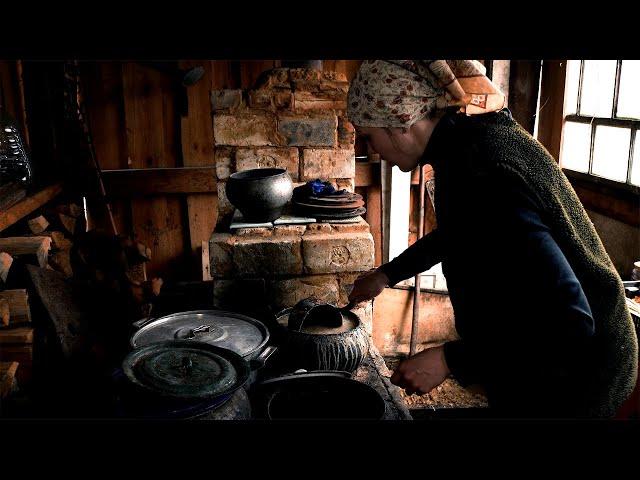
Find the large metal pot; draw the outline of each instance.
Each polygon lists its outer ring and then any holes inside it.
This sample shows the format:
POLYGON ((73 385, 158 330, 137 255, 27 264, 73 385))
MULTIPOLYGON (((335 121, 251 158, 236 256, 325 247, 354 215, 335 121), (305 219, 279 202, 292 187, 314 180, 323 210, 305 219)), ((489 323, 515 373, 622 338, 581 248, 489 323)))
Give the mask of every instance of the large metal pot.
POLYGON ((247 389, 255 381, 259 370, 276 350, 275 346, 267 346, 271 336, 266 326, 261 322, 253 318, 238 313, 221 310, 198 310, 175 313, 158 318, 139 322, 135 325, 138 329, 130 339, 131 347, 136 348, 158 342, 178 340, 188 340, 201 342, 230 350, 238 354, 248 362, 251 370, 249 378, 246 384, 247 389))
POLYGON ((285 169, 277 168, 260 168, 247 170, 235 173, 230 176, 226 185, 226 194, 229 200, 242 214, 245 221, 262 223, 273 221, 280 217, 286 204, 291 200, 293 193, 293 182, 285 169))

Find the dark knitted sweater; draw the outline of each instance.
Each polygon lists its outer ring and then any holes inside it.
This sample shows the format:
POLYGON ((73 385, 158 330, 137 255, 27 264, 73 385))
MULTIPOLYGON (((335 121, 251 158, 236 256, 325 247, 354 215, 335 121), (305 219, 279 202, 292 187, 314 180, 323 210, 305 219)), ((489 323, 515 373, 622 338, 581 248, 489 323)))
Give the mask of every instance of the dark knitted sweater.
POLYGON ((522 416, 611 416, 632 391, 637 378, 638 344, 632 320, 626 306, 623 285, 575 192, 552 156, 512 119, 508 111, 471 117, 450 113, 441 119, 433 133, 422 160, 434 166, 437 229, 418 241, 397 258, 380 268, 394 284, 442 261, 460 340, 445 344, 445 354, 450 370, 463 384, 480 382, 487 388, 490 404, 501 411, 522 416))

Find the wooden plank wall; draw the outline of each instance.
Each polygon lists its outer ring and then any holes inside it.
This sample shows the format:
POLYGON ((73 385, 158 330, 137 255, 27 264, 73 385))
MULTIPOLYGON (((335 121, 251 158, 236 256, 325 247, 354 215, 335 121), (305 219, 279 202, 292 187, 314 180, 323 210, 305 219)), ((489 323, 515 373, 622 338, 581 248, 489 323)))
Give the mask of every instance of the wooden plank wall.
MULTIPOLYGON (((235 88, 249 88, 263 71, 279 66, 279 60, 261 60, 239 61, 211 60, 178 62, 181 69, 201 65, 205 70, 204 77, 193 86, 186 88, 187 108, 186 115, 180 115, 181 92, 166 74, 134 62, 88 62, 83 65, 83 80, 87 93, 86 97, 88 114, 99 163, 103 170, 114 170, 189 167, 215 167, 212 124, 210 106, 210 93, 212 89, 235 88)), ((202 242, 208 239, 216 223, 217 197, 215 193, 171 194, 154 194, 142 199, 138 194, 124 199, 120 192, 111 201, 118 233, 131 234, 152 249, 152 260, 148 266, 148 276, 161 276, 166 279, 202 279, 202 242)), ((91 225, 111 231, 105 211, 100 201, 94 199, 89 202, 91 225)))

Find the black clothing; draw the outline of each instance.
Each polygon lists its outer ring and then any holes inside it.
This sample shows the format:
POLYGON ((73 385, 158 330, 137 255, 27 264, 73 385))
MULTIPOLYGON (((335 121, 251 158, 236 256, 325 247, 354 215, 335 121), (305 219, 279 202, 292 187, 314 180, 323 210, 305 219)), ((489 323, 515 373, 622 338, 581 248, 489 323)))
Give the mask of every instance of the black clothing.
MULTIPOLYGON (((608 319, 594 316, 592 301, 616 304, 618 291, 611 298, 586 294, 577 271, 584 272, 583 266, 570 254, 576 241, 592 242, 590 255, 607 257, 600 262, 613 268, 594 230, 576 232, 571 229, 573 218, 587 217, 577 198, 568 200, 580 206, 558 220, 544 199, 547 186, 530 185, 511 173, 543 162, 546 170, 543 181, 555 182, 558 174, 564 176, 548 153, 512 119, 508 110, 496 113, 470 117, 448 112, 435 127, 422 160, 432 165, 435 173, 435 205, 437 229, 425 236, 392 261, 380 267, 393 285, 441 262, 454 312, 456 329, 462 340, 445 343, 445 356, 451 372, 462 384, 481 383, 487 389, 490 405, 502 413, 519 416, 560 416, 611 415, 616 406, 600 406, 607 394, 617 406, 630 391, 628 380, 622 385, 610 385, 612 376, 599 383, 596 371, 603 360, 596 336, 598 329, 611 332, 608 319)), ((619 341, 628 348, 619 352, 619 368, 637 365, 637 340, 632 328, 619 334, 630 336, 619 341)), ((635 384, 635 369, 630 376, 635 384)))

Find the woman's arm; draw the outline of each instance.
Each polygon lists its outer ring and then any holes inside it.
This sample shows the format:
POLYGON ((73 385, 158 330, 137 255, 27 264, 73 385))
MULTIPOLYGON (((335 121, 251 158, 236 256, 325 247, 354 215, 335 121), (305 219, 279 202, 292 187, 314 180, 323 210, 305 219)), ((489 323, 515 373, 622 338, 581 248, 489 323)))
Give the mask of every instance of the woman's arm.
POLYGON ((442 243, 440 232, 436 229, 418 240, 397 257, 391 261, 380 266, 377 270, 383 272, 389 280, 389 286, 392 286, 403 280, 410 278, 428 269, 441 262, 442 243))

